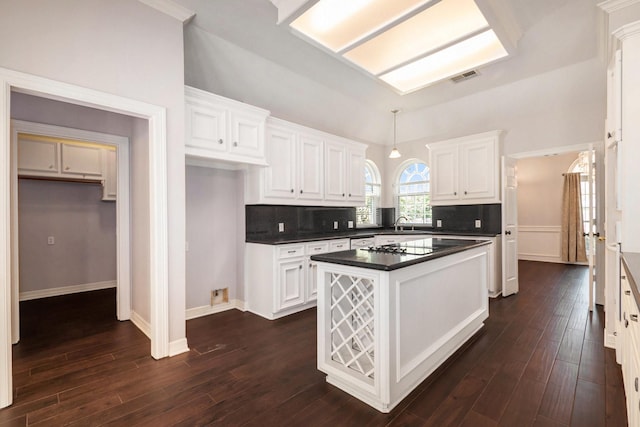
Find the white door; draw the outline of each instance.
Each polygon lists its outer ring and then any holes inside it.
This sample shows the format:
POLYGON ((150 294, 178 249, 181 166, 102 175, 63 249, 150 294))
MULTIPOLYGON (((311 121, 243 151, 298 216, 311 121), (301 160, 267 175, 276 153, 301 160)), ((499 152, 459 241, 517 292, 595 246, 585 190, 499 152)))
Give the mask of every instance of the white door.
POLYGON ((518 275, 518 254, 517 235, 518 231, 517 210, 517 176, 516 159, 504 156, 502 158, 502 265, 502 296, 504 297, 519 292, 518 275))

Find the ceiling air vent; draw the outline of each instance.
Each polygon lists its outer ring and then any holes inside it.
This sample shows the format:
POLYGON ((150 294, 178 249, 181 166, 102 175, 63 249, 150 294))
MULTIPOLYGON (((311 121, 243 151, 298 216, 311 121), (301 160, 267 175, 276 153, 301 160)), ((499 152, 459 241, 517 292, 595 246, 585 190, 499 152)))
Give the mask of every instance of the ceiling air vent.
POLYGON ((466 72, 453 77, 450 80, 456 83, 470 79, 479 75, 479 74, 476 70, 472 70, 467 72, 466 72))

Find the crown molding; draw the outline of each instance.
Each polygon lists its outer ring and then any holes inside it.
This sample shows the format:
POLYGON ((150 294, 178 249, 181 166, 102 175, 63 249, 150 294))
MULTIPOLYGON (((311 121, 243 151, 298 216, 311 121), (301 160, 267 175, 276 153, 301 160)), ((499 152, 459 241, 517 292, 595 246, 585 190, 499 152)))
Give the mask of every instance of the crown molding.
POLYGON ((196 13, 180 5, 171 0, 137 0, 142 3, 159 11, 181 22, 185 25, 191 21, 196 13))
POLYGON ((640 21, 629 23, 612 32, 613 36, 620 40, 624 40, 630 37, 636 36, 640 34, 640 21))
POLYGON ((640 0, 607 0, 597 4, 597 6, 603 10, 608 13, 612 13, 630 6, 635 4, 640 3, 640 0))

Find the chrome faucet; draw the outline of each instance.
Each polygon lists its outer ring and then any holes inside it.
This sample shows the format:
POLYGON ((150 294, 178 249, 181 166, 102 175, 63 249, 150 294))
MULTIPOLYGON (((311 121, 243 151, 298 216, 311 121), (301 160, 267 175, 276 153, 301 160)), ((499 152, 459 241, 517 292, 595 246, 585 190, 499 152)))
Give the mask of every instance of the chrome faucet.
MULTIPOLYGON (((408 223, 408 218, 404 216, 401 216, 395 221, 394 226, 394 230, 397 231, 398 231, 398 224, 401 219, 404 219, 406 223, 407 221, 408 223)), ((402 232, 404 228, 401 225, 400 229, 402 232)))

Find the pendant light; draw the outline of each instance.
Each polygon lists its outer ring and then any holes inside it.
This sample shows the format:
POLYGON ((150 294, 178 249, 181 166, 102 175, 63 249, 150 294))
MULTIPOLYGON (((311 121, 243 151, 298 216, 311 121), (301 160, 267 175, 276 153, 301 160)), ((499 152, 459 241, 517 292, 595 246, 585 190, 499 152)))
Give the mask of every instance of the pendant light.
POLYGON ((400 158, 401 156, 400 152, 399 151, 396 146, 396 120, 397 114, 400 110, 395 109, 391 111, 394 115, 394 119, 393 138, 393 148, 389 154, 389 158, 395 159, 396 158, 400 158))

